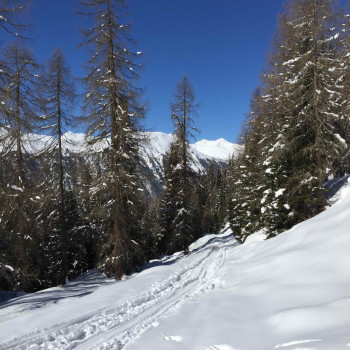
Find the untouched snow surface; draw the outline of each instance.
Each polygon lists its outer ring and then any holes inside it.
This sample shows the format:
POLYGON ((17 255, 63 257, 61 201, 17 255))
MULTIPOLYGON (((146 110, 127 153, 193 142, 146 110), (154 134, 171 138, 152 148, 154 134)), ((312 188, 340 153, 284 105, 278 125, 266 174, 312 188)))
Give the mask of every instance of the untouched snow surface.
POLYGON ((350 349, 350 188, 348 184, 337 196, 339 200, 325 212, 268 241, 262 241, 262 233, 253 236, 243 245, 238 245, 229 230, 217 236, 211 235, 205 236, 191 246, 191 253, 185 257, 180 253, 151 262, 143 272, 117 283, 100 277, 96 282, 97 272, 92 272, 63 288, 55 288, 18 298, 0 306, 0 349, 101 349, 160 350, 261 350, 273 349, 294 350, 331 350, 350 349))
POLYGON ((222 138, 215 141, 206 140, 202 140, 197 142, 192 145, 192 148, 199 152, 208 156, 215 159, 227 160, 234 155, 238 154, 242 147, 242 146, 237 144, 233 144, 222 138))

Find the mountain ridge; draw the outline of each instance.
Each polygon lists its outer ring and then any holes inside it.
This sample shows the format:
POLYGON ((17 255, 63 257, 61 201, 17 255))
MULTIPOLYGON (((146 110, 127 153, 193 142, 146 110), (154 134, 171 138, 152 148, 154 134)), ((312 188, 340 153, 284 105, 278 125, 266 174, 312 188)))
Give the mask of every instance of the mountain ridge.
MULTIPOLYGON (((140 145, 140 156, 141 176, 151 197, 159 195, 162 191, 163 187, 163 177, 164 173, 163 164, 163 158, 168 150, 173 139, 173 135, 161 132, 154 131, 142 132, 144 138, 140 145)), ((232 143, 222 138, 215 140, 209 140, 203 139, 190 144, 190 150, 192 161, 191 167, 194 172, 201 173, 205 172, 209 165, 212 163, 219 167, 224 166, 228 163, 230 156, 236 156, 243 149, 242 145, 232 143)), ((63 135, 62 142, 64 156, 69 157, 74 156, 85 157, 101 151, 109 146, 108 140, 101 141, 93 145, 88 145, 88 139, 85 133, 77 133, 69 131, 63 135)), ((40 153, 51 143, 57 142, 57 139, 52 136, 29 133, 23 135, 23 148, 25 152, 32 154, 40 153)), ((0 137, 7 132, 0 128, 0 137)), ((0 152, 2 151, 0 144, 0 152)))
MULTIPOLYGON (((215 140, 202 139, 190 144, 190 150, 195 153, 200 153, 203 157, 227 161, 231 156, 237 154, 242 148, 242 146, 238 144, 232 143, 223 138, 215 140)), ((108 146, 108 141, 107 140, 97 146, 91 146, 87 144, 88 140, 86 134, 69 131, 63 134, 63 148, 73 153, 80 153, 83 151, 97 151, 108 146)), ((148 145, 156 150, 156 153, 164 155, 168 149, 173 139, 173 135, 171 134, 157 131, 149 131, 141 133, 145 136, 145 141, 141 142, 141 148, 146 148, 148 145)), ((33 153, 38 152, 43 150, 48 143, 56 141, 53 136, 37 134, 38 133, 25 133, 23 137, 26 152, 33 153)), ((5 130, 0 128, 0 136, 6 134, 5 130)))

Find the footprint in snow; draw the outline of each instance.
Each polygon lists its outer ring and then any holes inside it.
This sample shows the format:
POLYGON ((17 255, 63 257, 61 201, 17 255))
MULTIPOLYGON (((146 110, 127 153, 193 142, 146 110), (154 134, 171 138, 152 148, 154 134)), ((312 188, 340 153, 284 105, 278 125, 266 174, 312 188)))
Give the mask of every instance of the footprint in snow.
MULTIPOLYGON (((309 343, 316 342, 318 342, 322 340, 323 339, 309 339, 307 340, 299 340, 293 341, 286 343, 280 344, 275 346, 275 349, 282 348, 290 347, 292 346, 309 343)), ((302 348, 305 350, 314 350, 314 348, 302 348)))
POLYGON ((230 346, 230 345, 223 344, 221 345, 214 345, 207 347, 205 346, 201 347, 195 349, 197 350, 239 350, 230 346))
POLYGON ((167 341, 182 342, 183 337, 181 336, 167 336, 163 335, 163 339, 167 341))

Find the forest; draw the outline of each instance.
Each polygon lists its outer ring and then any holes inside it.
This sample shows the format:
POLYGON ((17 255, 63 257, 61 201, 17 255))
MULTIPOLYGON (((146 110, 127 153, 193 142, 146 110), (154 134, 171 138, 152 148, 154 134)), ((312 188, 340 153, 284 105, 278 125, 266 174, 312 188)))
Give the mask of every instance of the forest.
POLYGON ((242 150, 223 163, 211 162, 202 173, 194 169, 189 145, 200 123, 200 112, 193 85, 186 73, 175 87, 169 114, 174 126, 173 140, 163 160, 162 188, 159 194, 149 190, 139 147, 146 137, 142 123, 148 112, 138 82, 142 66, 142 53, 136 48, 125 14, 126 0, 81 0, 81 11, 76 15, 89 17, 90 26, 82 30, 80 50, 89 52, 86 76, 77 80, 72 75, 63 50, 58 47, 45 63, 37 62, 30 46, 25 18, 30 2, 24 0, 0 1, 0 6, 0 246, 0 289, 30 292, 64 284, 91 269, 96 268, 117 280, 140 269, 148 260, 182 251, 188 255, 190 244, 206 233, 219 233, 228 223, 239 242, 244 243, 248 236, 261 230, 270 238, 323 211, 327 208, 325 182, 350 172, 350 35, 350 16, 344 7, 331 0, 288 0, 280 16, 260 82, 252 94, 250 108, 245 117, 240 136, 242 150), (74 129, 85 130, 90 152, 67 152, 62 145, 64 134, 74 129), (73 113, 77 104, 81 105, 83 113, 80 117, 73 113), (34 147, 39 141, 44 145, 39 150, 34 147))

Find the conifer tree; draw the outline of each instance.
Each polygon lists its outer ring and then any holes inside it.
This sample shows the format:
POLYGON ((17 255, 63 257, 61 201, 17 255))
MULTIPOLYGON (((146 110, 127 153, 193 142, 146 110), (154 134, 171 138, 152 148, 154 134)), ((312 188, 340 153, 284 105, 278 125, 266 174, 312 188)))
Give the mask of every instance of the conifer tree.
POLYGON ((232 161, 228 168, 228 176, 230 184, 230 192, 233 192, 233 196, 232 201, 229 205, 229 212, 231 227, 238 240, 243 242, 247 236, 257 230, 261 227, 260 217, 261 207, 261 201, 264 190, 264 182, 263 163, 261 155, 262 149, 262 144, 265 140, 264 130, 266 121, 264 117, 264 105, 262 97, 262 90, 259 86, 254 92, 251 101, 250 110, 246 117, 246 120, 241 133, 241 140, 244 145, 244 150, 232 161))
POLYGON ((200 176, 199 183, 197 192, 199 193, 199 203, 203 208, 203 212, 201 216, 202 226, 202 230, 207 233, 214 232, 214 225, 213 221, 215 196, 216 188, 216 171, 214 163, 211 161, 206 172, 204 175, 200 176))
POLYGON ((94 25, 90 28, 83 31, 84 44, 91 48, 92 55, 89 61, 89 71, 84 80, 88 90, 85 100, 85 111, 88 116, 89 132, 90 141, 96 143, 109 140, 110 145, 103 155, 104 160, 107 171, 100 183, 96 185, 96 196, 98 188, 109 188, 110 192, 103 195, 107 201, 103 201, 106 211, 110 216, 107 232, 109 236, 103 250, 101 257, 101 264, 107 273, 114 272, 116 279, 121 279, 124 273, 130 272, 135 259, 140 253, 138 245, 132 238, 139 229, 136 217, 137 206, 140 195, 139 182, 136 170, 137 165, 140 121, 143 116, 143 108, 139 102, 140 90, 134 86, 138 76, 139 65, 136 60, 140 53, 131 51, 132 41, 129 36, 130 24, 122 24, 125 12, 125 0, 85 0, 80 3, 87 9, 83 14, 93 17, 94 25), (112 198, 109 193, 114 193, 112 198))
MULTIPOLYGON (((48 176, 49 180, 45 182, 45 200, 41 202, 47 211, 47 206, 51 206, 53 210, 50 214, 50 220, 54 220, 55 224, 50 237, 54 239, 56 243, 50 242, 52 253, 60 256, 60 260, 54 259, 56 266, 55 277, 59 284, 64 284, 68 275, 68 262, 67 258, 68 244, 68 237, 71 233, 65 224, 70 213, 65 209, 65 192, 66 186, 65 182, 66 172, 64 158, 63 137, 68 128, 73 125, 74 118, 72 112, 76 98, 74 83, 69 68, 66 64, 62 50, 58 48, 53 53, 47 64, 47 66, 41 77, 41 90, 43 110, 44 114, 41 117, 41 122, 40 129, 44 132, 52 136, 51 142, 46 145, 46 157, 51 166, 46 175, 53 175, 55 176, 48 176)), ((50 226, 45 221, 45 227, 50 226)))
POLYGON ((20 31, 26 26, 19 23, 18 18, 28 7, 28 0, 0 0, 0 29, 5 32, 15 36, 20 36, 20 31))
MULTIPOLYGON (((259 204, 261 209, 257 216, 260 227, 265 227, 271 236, 323 210, 325 203, 323 195, 323 184, 334 167, 344 155, 344 147, 341 141, 345 136, 341 129, 344 107, 344 79, 339 73, 344 65, 339 59, 342 31, 337 13, 334 8, 334 3, 329 0, 292 0, 287 3, 284 13, 280 17, 278 30, 274 40, 273 50, 269 58, 269 67, 262 80, 262 91, 260 99, 260 118, 256 114, 252 120, 254 126, 245 147, 245 163, 253 156, 254 172, 258 174, 257 182, 249 179, 247 189, 254 190, 255 183, 259 192, 254 207, 259 204), (254 138, 259 142, 254 142, 258 147, 255 152, 251 147, 254 138)), ((238 177, 242 182, 249 174, 240 173, 238 177)), ((248 234, 254 232, 249 228, 248 234)), ((242 205, 239 199, 237 205, 242 205)))
POLYGON ((180 169, 177 165, 181 163, 180 154, 180 145, 174 141, 170 144, 170 148, 163 158, 164 180, 164 185, 165 187, 164 192, 160 206, 160 239, 158 245, 158 251, 162 254, 170 254, 176 252, 177 249, 182 249, 179 242, 179 238, 176 233, 175 228, 175 221, 177 213, 178 198, 180 185, 180 169))
POLYGON ((338 87, 343 87, 340 97, 341 99, 341 109, 340 118, 336 121, 335 130, 336 135, 344 147, 340 159, 334 159, 333 169, 334 173, 332 174, 336 177, 344 176, 345 174, 350 172, 350 98, 348 93, 350 86, 350 57, 349 53, 350 47, 350 16, 343 11, 341 14, 340 24, 341 22, 340 30, 335 31, 335 35, 339 35, 339 45, 338 49, 339 53, 339 65, 333 68, 333 74, 337 75, 336 83, 338 87))
MULTIPOLYGON (((187 75, 184 75, 182 79, 178 84, 174 96, 174 101, 171 105, 172 119, 174 123, 175 130, 174 134, 175 138, 171 146, 169 158, 170 162, 169 167, 169 172, 166 176, 165 205, 166 211, 172 215, 167 215, 165 226, 165 230, 171 232, 172 240, 172 245, 183 248, 185 254, 189 254, 189 245, 194 234, 193 215, 194 208, 190 202, 192 177, 191 162, 191 157, 189 149, 189 140, 197 130, 194 125, 194 117, 196 114, 198 106, 195 102, 195 97, 192 85, 187 75)), ((165 236, 169 236, 168 232, 165 236)))
POLYGON ((37 194, 33 186, 28 153, 31 149, 31 139, 25 138, 24 133, 33 132, 38 122, 38 112, 39 106, 37 94, 38 80, 37 72, 38 66, 31 51, 23 46, 17 41, 4 48, 5 84, 1 98, 2 102, 2 112, 0 116, 0 125, 3 129, 0 140, 2 146, 1 159, 2 164, 6 164, 3 173, 7 186, 3 190, 7 205, 2 207, 0 216, 4 219, 0 223, 2 231, 10 235, 11 243, 11 263, 18 269, 22 288, 28 290, 34 278, 34 272, 31 265, 31 250, 34 245, 34 234, 33 213, 38 203, 37 194))
POLYGON ((339 157, 342 147, 334 132, 334 125, 341 117, 341 94, 342 86, 337 80, 336 69, 338 65, 337 51, 339 36, 334 30, 337 26, 337 20, 332 1, 326 0, 319 1, 311 0, 308 1, 290 1, 287 6, 284 20, 280 22, 280 35, 273 74, 283 77, 275 87, 280 90, 279 102, 285 109, 280 115, 281 121, 281 130, 285 151, 290 154, 290 164, 293 174, 287 175, 288 179, 287 188, 289 192, 290 204, 299 219, 304 219, 322 210, 325 205, 323 194, 323 184, 327 176, 327 169, 332 168, 332 159, 339 157))
POLYGON ((227 215, 227 196, 226 198, 227 190, 226 173, 226 169, 217 169, 216 180, 215 194, 214 207, 214 217, 213 222, 214 220, 213 227, 214 225, 213 233, 219 233, 226 223, 227 215))

